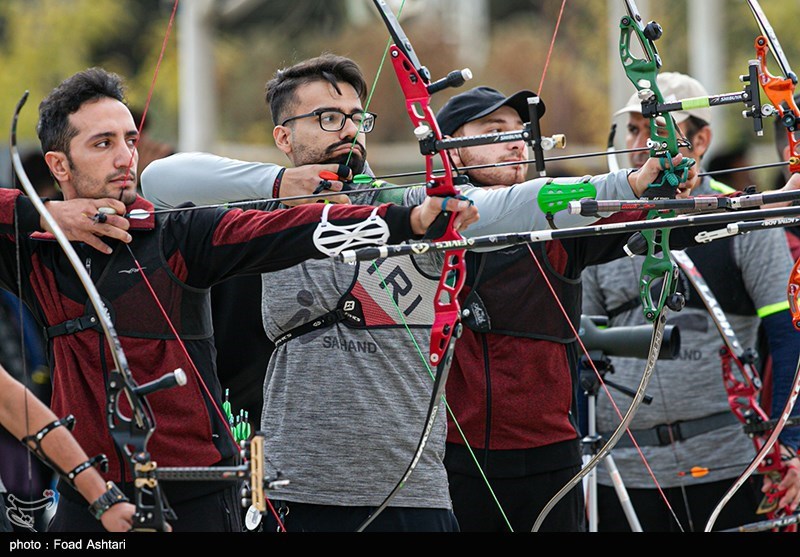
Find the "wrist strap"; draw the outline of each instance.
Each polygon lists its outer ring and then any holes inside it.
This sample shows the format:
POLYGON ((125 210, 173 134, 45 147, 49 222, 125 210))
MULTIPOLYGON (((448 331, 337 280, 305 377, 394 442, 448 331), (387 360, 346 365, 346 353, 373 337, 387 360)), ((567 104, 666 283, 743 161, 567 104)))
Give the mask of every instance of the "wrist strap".
POLYGON ((89 512, 98 520, 100 520, 101 516, 111 507, 116 504, 129 501, 125 494, 118 488, 114 482, 110 481, 106 483, 107 491, 104 493, 88 507, 89 512))
POLYGON ((105 473, 108 469, 108 459, 106 455, 101 453, 85 461, 66 474, 67 479, 73 486, 75 477, 82 472, 96 465, 105 473))
POLYGON ((73 415, 69 415, 62 419, 58 419, 42 427, 37 433, 23 437, 21 442, 30 446, 35 450, 39 449, 41 442, 45 436, 58 427, 66 427, 70 432, 73 428, 75 423, 75 419, 73 415))

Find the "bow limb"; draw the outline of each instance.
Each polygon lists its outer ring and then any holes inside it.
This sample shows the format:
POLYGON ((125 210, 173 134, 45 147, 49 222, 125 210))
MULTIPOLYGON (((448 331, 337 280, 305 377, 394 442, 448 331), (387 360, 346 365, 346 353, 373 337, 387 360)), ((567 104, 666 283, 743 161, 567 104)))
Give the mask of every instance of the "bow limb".
POLYGON ((616 133, 616 129, 617 125, 615 123, 610 127, 607 143, 606 158, 609 171, 614 172, 620 169, 617 153, 614 144, 614 140, 616 133))
POLYGON ((13 118, 10 145, 10 152, 14 171, 23 189, 33 204, 38 213, 44 218, 62 249, 65 253, 70 263, 75 269, 79 279, 87 292, 90 300, 98 314, 102 327, 111 349, 111 355, 117 369, 129 371, 127 359, 123 351, 114 327, 110 320, 107 310, 95 286, 69 241, 56 220, 46 208, 28 177, 21 160, 18 149, 16 132, 19 114, 29 95, 27 90, 16 106, 13 118))
MULTIPOLYGON (((67 237, 39 197, 24 168, 18 151, 16 132, 19 114, 28 97, 27 90, 16 106, 12 124, 10 150, 13 167, 22 187, 38 213, 43 217, 77 275, 86 292, 99 320, 106 338, 115 367, 110 376, 110 387, 108 393, 107 416, 108 426, 115 441, 127 454, 131 463, 135 462, 146 469, 152 465, 145 445, 155 429, 155 421, 150 407, 145 398, 137 392, 137 387, 132 377, 128 362, 109 314, 99 293, 67 237), (132 415, 129 419, 121 414, 118 405, 118 395, 120 391, 125 393, 130 404, 132 415)), ((134 529, 141 529, 163 531, 167 529, 166 519, 170 511, 160 493, 157 483, 151 483, 150 488, 155 503, 150 508, 142 505, 137 491, 137 512, 134 518, 134 529)), ((181 382, 180 376, 166 377, 164 388, 181 382)), ((134 465, 134 476, 139 477, 139 472, 134 465)))
MULTIPOLYGON (((729 489, 713 510, 705 527, 705 532, 710 532, 724 507, 754 471, 758 470, 763 473, 776 474, 776 480, 786 474, 786 467, 781 458, 779 447, 777 443, 778 437, 789 419, 792 410, 800 393, 800 360, 798 364, 794 377, 792 390, 787 400, 783 410, 768 438, 762 441, 754 438, 757 447, 761 444, 760 449, 753 460, 729 489)), ((742 407, 731 401, 731 405, 736 415, 745 423, 752 418, 742 413, 742 407)), ((742 385, 734 381, 728 387, 728 378, 726 378, 726 388, 729 393, 729 400, 737 394, 737 388, 742 388, 742 385)), ((768 514, 769 519, 782 517, 785 512, 772 510, 768 514)), ((752 408, 747 403, 743 407, 749 410, 759 409, 763 415, 759 417, 766 420, 766 414, 756 405, 752 408)), ((795 531, 797 527, 794 523, 788 527, 795 531)), ((777 481, 773 481, 775 488, 777 487, 777 481)))
POLYGON ((555 494, 542 510, 533 525, 532 532, 538 531, 547 516, 557 503, 601 462, 611 451, 626 431, 644 397, 660 352, 668 311, 665 305, 654 321, 654 327, 647 359, 645 369, 632 402, 618 427, 611 435, 606 443, 582 468, 580 472, 555 494))
MULTIPOLYGON (((789 168, 791 173, 800 172, 800 159, 798 155, 800 143, 795 135, 800 114, 793 97, 798 78, 792 70, 773 29, 757 0, 746 0, 762 33, 754 42, 759 66, 759 82, 765 94, 778 112, 781 123, 786 127, 789 149, 789 168), (767 53, 771 50, 781 69, 784 77, 778 77, 771 74, 767 67, 767 53)), ((772 481, 772 490, 761 504, 770 520, 787 515, 786 509, 777 509, 777 485, 787 472, 786 464, 782 461, 778 437, 787 423, 800 392, 800 361, 798 361, 790 393, 783 409, 768 437, 758 434, 752 437, 758 453, 714 508, 705 527, 706 532, 711 531, 721 511, 754 471, 769 475, 772 481)), ((745 424, 768 421, 768 416, 758 404, 751 386, 737 381, 730 372, 725 375, 725 385, 734 414, 745 424)), ((798 263, 796 262, 788 280, 787 293, 794 326, 800 331, 799 313, 797 303, 798 285, 797 281, 798 263)), ((796 522, 786 526, 787 531, 797 531, 796 522)))
MULTIPOLYGON (((663 103, 663 97, 657 84, 656 77, 662 63, 654 42, 661 36, 661 27, 653 21, 645 26, 634 0, 625 0, 627 15, 622 18, 620 24, 620 56, 627 76, 638 90, 643 101, 643 114, 650 117, 651 136, 648 143, 651 157, 661 157, 663 171, 655 182, 648 187, 643 197, 674 197, 677 185, 687 179, 689 166, 695 162, 688 158, 677 165, 671 163, 679 148, 676 129, 673 118, 666 118, 666 136, 661 135, 657 124, 655 108, 659 102, 663 103), (631 44, 634 37, 640 44, 645 58, 638 59, 631 52, 631 44)), ((683 306, 675 290, 678 269, 669 256, 669 229, 643 230, 638 238, 646 243, 646 255, 640 278, 639 288, 645 318, 655 325, 647 361, 636 395, 616 430, 611 435, 608 441, 556 495, 551 498, 535 521, 532 531, 537 531, 552 508, 584 477, 590 473, 611 450, 624 433, 642 401, 660 350, 668 307, 678 310, 683 306), (654 301, 651 296, 651 284, 659 278, 663 279, 658 300, 654 301)), ((665 216, 660 211, 650 211, 648 219, 665 216)))
MULTIPOLYGON (((738 420, 745 425, 745 432, 752 438, 757 454, 750 465, 754 467, 741 475, 738 481, 744 482, 757 465, 759 473, 771 475, 776 486, 786 472, 786 466, 781 457, 780 446, 776 443, 770 443, 764 430, 755 428, 769 421, 768 415, 759 404, 758 399, 761 389, 761 382, 754 364, 756 359, 751 350, 744 350, 709 287, 689 256, 685 252, 675 251, 672 255, 700 296, 723 341, 723 346, 720 351, 722 363, 723 381, 731 409, 738 420), (748 430, 748 426, 753 428, 752 433, 748 430)), ((738 488, 735 482, 729 494, 725 496, 711 516, 709 532, 722 508, 738 488)), ((773 509, 767 510, 767 504, 775 500, 776 495, 774 491, 766 497, 762 507, 770 520, 777 517, 773 509)), ((789 412, 794 404, 792 400, 789 412)))
MULTIPOLYGON (((608 396, 621 418, 621 423, 605 445, 587 462, 582 467, 579 473, 557 492, 543 508, 532 527, 532 531, 538 531, 546 517, 559 501, 593 471, 596 467, 610 452, 625 432, 636 411, 643 400, 661 347, 666 321, 666 310, 662 309, 663 315, 654 320, 656 324, 651 337, 651 342, 648 352, 647 363, 638 388, 626 415, 622 417, 610 393, 604 383, 602 376, 596 368, 578 333, 570 323, 581 349, 586 355, 594 372, 605 389, 608 396)), ((610 171, 617 171, 619 167, 613 143, 617 125, 613 125, 609 134, 606 155, 610 171)), ((547 276, 532 249, 528 246, 530 253, 541 273, 554 295, 554 291, 550 285, 547 276)), ((559 306, 568 322, 571 320, 563 307, 559 302, 559 306)), ((543 87, 544 73, 538 89, 540 93, 543 87)), ((557 30, 557 25, 551 45, 551 52, 557 30)), ((537 159, 544 156, 538 150, 537 159)), ((565 1, 562 5, 562 13, 564 8, 565 1)))
MULTIPOLYGON (((800 393, 800 360, 798 360, 790 393, 785 405, 769 436, 765 439, 763 433, 755 433, 752 440, 758 451, 752 461, 731 486, 711 513, 705 528, 705 532, 710 532, 723 509, 755 470, 763 474, 768 474, 772 477, 773 491, 767 496, 770 501, 777 497, 777 485, 787 472, 787 465, 782 459, 778 438, 791 416, 792 411, 800 393)), ((728 400, 735 415, 744 424, 750 424, 768 422, 770 418, 758 404, 756 397, 758 391, 754 385, 740 382, 731 374, 729 364, 725 377, 725 388, 728 393, 728 400)), ((793 323, 798 327, 800 312, 798 312, 797 297, 800 292, 800 259, 795 262, 790 275, 787 290, 793 323)), ((766 512, 769 519, 779 518, 787 514, 786 509, 778 509, 770 507, 766 512)), ((787 531, 797 531, 797 523, 786 525, 787 531)), ((723 351, 723 363, 726 356, 723 351)))
MULTIPOLYGON (((402 477, 384 500, 356 530, 361 531, 368 527, 389 504, 406 482, 421 457, 435 421, 443 395, 456 341, 461 333, 459 294, 465 282, 466 272, 463 248, 446 252, 443 267, 434 298, 434 318, 428 356, 429 362, 436 367, 433 390, 425 420, 425 425, 412 459, 402 477)), ((439 89, 463 83, 462 73, 454 72, 440 82, 431 85, 429 71, 420 63, 409 41, 393 13, 383 0, 374 0, 394 43, 389 49, 389 54, 405 99, 407 112, 414 126, 415 134, 420 141, 441 140, 442 135, 430 104, 431 94, 439 89)), ((435 174, 433 167, 434 153, 424 153, 426 164, 426 192, 428 196, 457 196, 451 167, 444 151, 438 151, 444 169, 435 174)), ((446 219, 445 223, 437 221, 432 228, 437 227, 439 239, 443 241, 458 241, 463 239, 454 227, 455 213, 442 212, 440 219, 446 219)))
MULTIPOLYGON (((608 137, 607 148, 607 163, 610 171, 615 171, 620 169, 616 150, 614 146, 614 139, 616 132, 616 124, 612 124, 608 137)), ((652 472, 643 453, 635 443, 636 449, 649 472, 654 482, 664 501, 678 525, 683 530, 678 519, 661 487, 652 472)), ((610 392, 606 389, 607 395, 619 416, 619 413, 610 392)), ((633 531, 641 531, 641 527, 639 524, 637 529, 631 524, 633 531)), ((602 378, 597 370, 594 370, 602 383, 602 378)), ((656 381, 660 389, 660 382, 656 381)), ((669 411, 666 407, 664 411, 669 411)), ((594 368, 593 362, 592 367, 594 368)))

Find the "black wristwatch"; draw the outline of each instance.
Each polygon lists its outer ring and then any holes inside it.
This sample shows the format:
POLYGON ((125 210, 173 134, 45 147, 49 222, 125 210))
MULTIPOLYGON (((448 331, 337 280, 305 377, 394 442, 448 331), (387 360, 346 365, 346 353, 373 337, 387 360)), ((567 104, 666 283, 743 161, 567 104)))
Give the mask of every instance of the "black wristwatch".
POLYGON ((126 502, 130 501, 123 492, 118 488, 114 482, 109 481, 106 484, 108 490, 95 500, 88 508, 89 512, 97 519, 100 520, 101 516, 112 506, 118 503, 126 502))

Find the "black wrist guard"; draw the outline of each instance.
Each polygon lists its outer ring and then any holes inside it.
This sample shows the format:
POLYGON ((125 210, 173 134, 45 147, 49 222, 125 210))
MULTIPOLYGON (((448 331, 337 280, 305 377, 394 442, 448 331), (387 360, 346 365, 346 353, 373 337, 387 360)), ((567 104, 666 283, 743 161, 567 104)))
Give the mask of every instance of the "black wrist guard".
POLYGON ((74 480, 77 475, 89 468, 96 465, 103 471, 107 471, 108 465, 108 460, 105 454, 101 454, 91 458, 75 467, 72 471, 68 472, 64 471, 53 461, 48 456, 42 446, 43 439, 50 433, 60 427, 65 427, 70 431, 74 428, 75 419, 73 415, 69 415, 64 418, 57 420, 43 427, 36 433, 22 438, 21 442, 39 458, 43 462, 55 471, 68 482, 71 487, 75 487, 74 480))
POLYGON ((98 520, 100 520, 101 516, 111 507, 116 504, 129 501, 129 500, 122 491, 118 488, 114 482, 110 481, 106 483, 107 491, 104 493, 88 507, 89 512, 98 520))
POLYGON ((101 453, 76 466, 73 470, 66 474, 65 477, 68 480, 70 484, 74 486, 74 481, 76 476, 87 469, 97 465, 104 472, 106 472, 108 468, 108 459, 105 454, 101 453))

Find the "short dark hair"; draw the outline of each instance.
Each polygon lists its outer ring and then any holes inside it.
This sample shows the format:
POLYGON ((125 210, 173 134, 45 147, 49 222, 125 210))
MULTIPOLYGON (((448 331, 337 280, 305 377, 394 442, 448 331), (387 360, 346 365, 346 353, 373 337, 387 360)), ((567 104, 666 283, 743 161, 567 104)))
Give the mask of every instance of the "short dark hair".
POLYGON ((37 132, 43 152, 60 151, 69 155, 69 143, 78 131, 69 123, 69 116, 77 111, 86 103, 105 98, 111 98, 125 103, 123 79, 118 75, 98 67, 93 67, 77 73, 66 79, 54 89, 39 105, 39 121, 37 127, 37 132))
POLYGON ((319 56, 276 71, 274 77, 268 81, 265 88, 266 94, 266 102, 269 107, 274 125, 284 121, 288 112, 296 103, 294 93, 299 86, 316 81, 326 81, 332 85, 338 93, 341 93, 338 84, 343 82, 352 86, 363 103, 366 97, 367 85, 359 66, 352 59, 328 53, 319 56))

